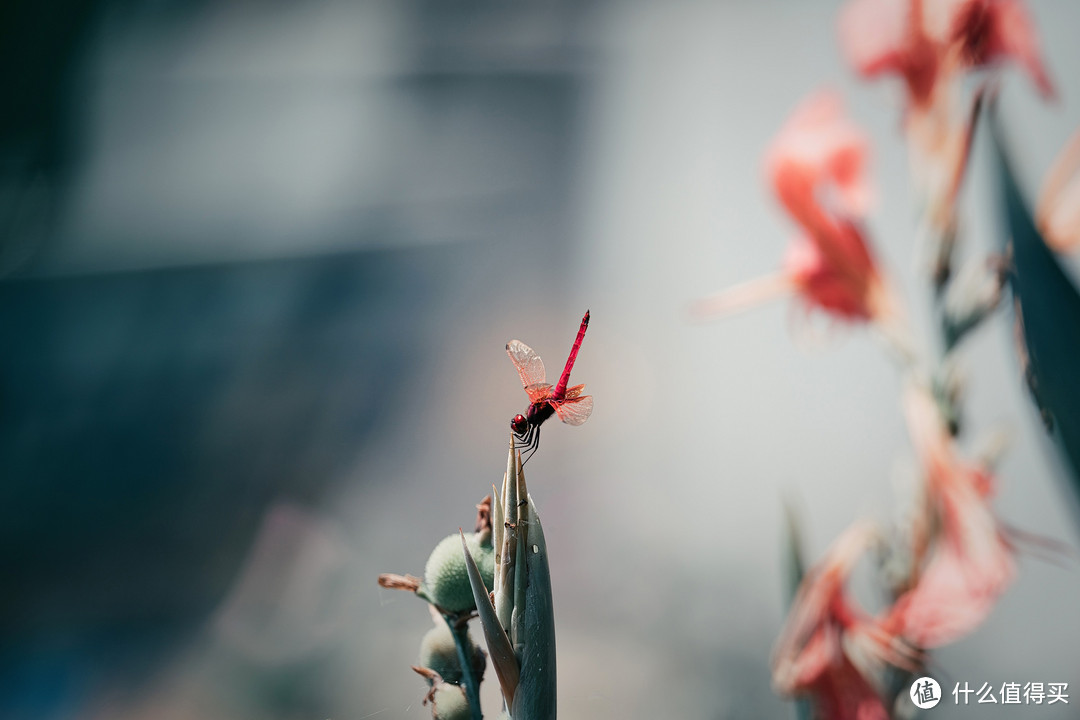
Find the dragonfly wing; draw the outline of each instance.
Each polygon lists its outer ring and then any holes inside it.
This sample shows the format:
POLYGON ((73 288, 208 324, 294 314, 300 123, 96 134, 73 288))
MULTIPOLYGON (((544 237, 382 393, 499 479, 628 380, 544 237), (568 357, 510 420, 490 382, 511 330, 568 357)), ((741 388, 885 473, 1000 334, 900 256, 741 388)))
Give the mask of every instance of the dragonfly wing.
POLYGON ((572 426, 577 426, 582 424, 590 417, 593 407, 593 400, 592 396, 580 396, 575 398, 566 400, 558 403, 553 403, 555 412, 561 421, 572 426))
POLYGON ((550 396, 552 386, 548 383, 538 383, 540 384, 529 385, 524 388, 529 397, 531 403, 535 403, 545 400, 550 396))
POLYGON ((565 395, 565 399, 569 400, 574 399, 580 396, 585 388, 584 384, 580 384, 575 386, 568 388, 565 395))
POLYGON ((517 340, 511 340, 506 346, 507 353, 517 370, 524 386, 527 390, 530 386, 538 386, 544 384, 546 379, 546 373, 543 361, 530 347, 517 340))

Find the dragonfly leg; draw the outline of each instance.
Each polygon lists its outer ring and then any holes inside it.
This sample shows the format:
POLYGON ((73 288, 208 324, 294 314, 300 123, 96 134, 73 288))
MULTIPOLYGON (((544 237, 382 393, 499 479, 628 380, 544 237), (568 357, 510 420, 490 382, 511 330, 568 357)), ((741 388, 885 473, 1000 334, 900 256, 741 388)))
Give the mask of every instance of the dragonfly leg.
POLYGON ((540 436, 540 425, 530 426, 529 435, 527 442, 527 446, 523 453, 522 465, 524 466, 537 450, 538 448, 540 436))
POLYGON ((520 451, 526 449, 531 444, 534 430, 534 426, 529 425, 527 431, 520 433, 514 432, 515 444, 516 448, 520 451))

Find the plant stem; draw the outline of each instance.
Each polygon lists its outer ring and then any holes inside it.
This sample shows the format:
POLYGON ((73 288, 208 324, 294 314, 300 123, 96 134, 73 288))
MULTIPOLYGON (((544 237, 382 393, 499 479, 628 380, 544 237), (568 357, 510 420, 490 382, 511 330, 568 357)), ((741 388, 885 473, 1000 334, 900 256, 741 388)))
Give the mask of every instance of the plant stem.
POLYGON ((462 674, 462 682, 470 708, 472 720, 482 720, 483 718, 480 702, 479 683, 472 665, 472 655, 468 638, 468 630, 467 625, 468 615, 444 614, 444 618, 449 626, 454 640, 462 674))

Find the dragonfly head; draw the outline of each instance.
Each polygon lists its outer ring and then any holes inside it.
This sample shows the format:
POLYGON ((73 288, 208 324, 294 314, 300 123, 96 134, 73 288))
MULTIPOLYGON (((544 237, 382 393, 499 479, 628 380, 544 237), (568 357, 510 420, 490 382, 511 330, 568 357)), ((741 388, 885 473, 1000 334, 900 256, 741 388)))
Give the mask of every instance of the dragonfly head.
POLYGON ((510 420, 510 426, 515 435, 522 436, 528 432, 529 424, 525 416, 521 414, 517 414, 510 420))

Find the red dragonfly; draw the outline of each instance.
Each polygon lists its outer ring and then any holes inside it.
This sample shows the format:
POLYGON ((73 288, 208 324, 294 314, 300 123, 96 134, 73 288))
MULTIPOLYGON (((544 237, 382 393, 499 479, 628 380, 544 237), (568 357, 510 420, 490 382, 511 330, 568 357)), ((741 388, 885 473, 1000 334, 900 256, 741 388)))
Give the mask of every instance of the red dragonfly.
POLYGON ((554 387, 546 381, 546 373, 543 361, 530 347, 515 339, 506 344, 506 350, 519 374, 531 402, 524 414, 515 415, 510 422, 510 427, 517 438, 524 446, 530 456, 538 448, 541 424, 554 414, 563 422, 575 426, 583 424, 589 417, 593 408, 592 396, 582 395, 584 384, 568 387, 569 377, 585 334, 590 318, 590 313, 586 311, 558 383, 554 387))

